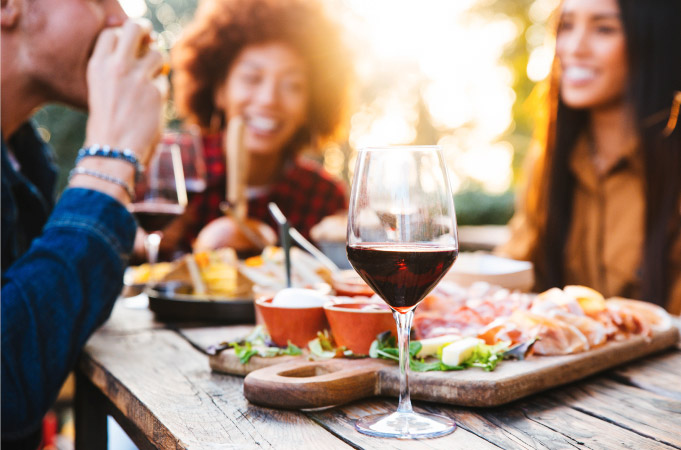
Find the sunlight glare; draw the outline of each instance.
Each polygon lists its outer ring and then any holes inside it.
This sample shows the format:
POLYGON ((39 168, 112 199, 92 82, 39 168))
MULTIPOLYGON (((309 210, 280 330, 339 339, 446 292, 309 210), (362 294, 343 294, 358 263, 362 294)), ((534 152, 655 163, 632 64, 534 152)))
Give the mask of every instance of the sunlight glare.
MULTIPOLYGON (((513 126, 512 109, 515 99, 513 74, 500 60, 506 47, 518 36, 523 28, 507 16, 499 14, 487 17, 468 11, 481 0, 426 0, 419 2, 408 0, 336 0, 350 9, 344 15, 352 18, 349 33, 358 54, 357 68, 360 80, 373 80, 373 85, 364 87, 372 93, 371 100, 352 116, 350 132, 350 146, 355 149, 367 146, 393 144, 408 144, 420 137, 423 144, 436 144, 422 140, 433 136, 418 136, 419 102, 424 105, 440 141, 452 143, 445 149, 445 158, 450 169, 452 188, 457 190, 466 179, 473 179, 486 188, 497 192, 504 186, 508 189, 512 175, 512 149, 509 144, 496 142, 513 126)), ((546 3, 554 0, 538 0, 546 3)))
POLYGON ((513 149, 511 145, 507 142, 499 142, 486 147, 477 148, 463 153, 459 156, 458 162, 466 173, 472 178, 480 182, 488 192, 499 193, 506 191, 510 186, 512 174, 508 169, 512 163, 513 149))
POLYGON ((541 46, 534 49, 530 54, 527 66, 527 74, 529 79, 536 82, 543 80, 549 75, 553 58, 553 50, 547 46, 541 46))
POLYGON ((143 16, 147 12, 147 8, 145 0, 119 0, 120 5, 128 16, 132 18, 139 18, 143 16))

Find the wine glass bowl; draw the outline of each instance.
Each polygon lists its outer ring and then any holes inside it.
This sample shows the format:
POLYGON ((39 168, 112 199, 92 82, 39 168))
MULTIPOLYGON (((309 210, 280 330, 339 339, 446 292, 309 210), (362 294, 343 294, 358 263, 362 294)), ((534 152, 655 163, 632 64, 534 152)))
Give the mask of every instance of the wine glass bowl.
POLYGON ((349 209, 347 235, 347 252, 349 261, 356 271, 391 308, 397 325, 400 355, 400 398, 397 412, 387 415, 366 416, 357 421, 356 428, 363 433, 379 437, 420 438, 442 436, 455 430, 455 423, 450 419, 439 415, 414 413, 411 406, 408 384, 409 358, 408 354, 409 336, 414 309, 445 275, 458 256, 458 242, 453 199, 445 164, 440 148, 428 146, 402 146, 398 147, 368 148, 360 150, 357 157, 349 209))
POLYGON ((206 168, 202 142, 199 130, 194 127, 190 127, 180 130, 165 130, 158 147, 168 147, 175 146, 179 147, 182 158, 182 164, 186 190, 190 197, 194 194, 203 192, 206 187, 206 168))
POLYGON ((140 227, 147 233, 145 237, 145 246, 148 262, 153 265, 157 262, 159 245, 162 238, 162 230, 177 217, 184 213, 187 202, 187 196, 181 150, 179 146, 173 144, 169 145, 160 142, 144 170, 138 177, 136 184, 136 199, 128 207, 129 211, 134 215, 140 227))

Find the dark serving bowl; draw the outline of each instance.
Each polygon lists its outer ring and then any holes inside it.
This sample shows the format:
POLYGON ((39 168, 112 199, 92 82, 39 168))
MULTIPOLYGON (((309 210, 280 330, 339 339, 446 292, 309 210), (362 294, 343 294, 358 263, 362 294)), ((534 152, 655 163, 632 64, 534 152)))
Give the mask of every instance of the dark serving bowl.
POLYGON ((253 298, 239 298, 235 299, 215 298, 208 296, 197 296, 191 294, 191 287, 187 283, 171 281, 157 284, 151 287, 146 287, 145 292, 149 298, 149 309, 154 312, 158 320, 171 321, 197 321, 218 322, 226 324, 255 323, 255 312, 253 298))

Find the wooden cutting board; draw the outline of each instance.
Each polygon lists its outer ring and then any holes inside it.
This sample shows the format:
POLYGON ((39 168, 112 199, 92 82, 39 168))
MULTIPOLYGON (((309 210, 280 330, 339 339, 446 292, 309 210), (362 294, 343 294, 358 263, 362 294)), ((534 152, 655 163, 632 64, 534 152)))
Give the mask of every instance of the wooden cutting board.
MULTIPOLYGON (((636 336, 621 342, 612 342, 587 352, 563 356, 533 356, 523 361, 502 361, 492 373, 475 368, 460 371, 409 373, 411 398, 422 400, 468 406, 497 406, 547 389, 574 381, 615 366, 673 346, 679 339, 678 330, 673 326, 664 331, 655 332, 651 338, 636 336)), ((248 364, 242 365, 231 349, 210 358, 210 366, 215 371, 238 375, 247 375, 244 381, 244 395, 252 403, 275 408, 292 409, 314 408, 341 404, 368 397, 380 395, 394 397, 399 396, 399 371, 396 362, 374 359, 336 359, 319 362, 308 361, 301 357, 288 356, 269 358, 253 357, 248 364)))

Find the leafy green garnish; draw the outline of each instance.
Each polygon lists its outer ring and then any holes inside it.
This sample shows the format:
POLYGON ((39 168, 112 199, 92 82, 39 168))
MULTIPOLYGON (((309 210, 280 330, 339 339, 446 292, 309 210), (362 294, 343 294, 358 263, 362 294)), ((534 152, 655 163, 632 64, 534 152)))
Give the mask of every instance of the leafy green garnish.
POLYGON ((235 352, 239 359, 242 364, 246 364, 250 359, 253 355, 259 354, 257 350, 252 348, 251 342, 246 342, 242 345, 236 342, 230 344, 235 350, 235 352))
MULTIPOLYGON (((434 361, 428 361, 424 358, 417 358, 416 356, 421 349, 421 345, 418 341, 410 342, 409 350, 410 362, 410 368, 416 372, 462 370, 471 367, 478 367, 490 372, 495 369, 497 365, 504 357, 505 352, 509 350, 509 343, 505 342, 501 342, 494 345, 479 344, 473 352, 470 357, 457 366, 451 366, 444 364, 441 360, 442 347, 438 352, 438 359, 434 361)), ((378 335, 376 340, 372 343, 370 351, 370 356, 374 358, 381 358, 399 361, 399 350, 397 346, 395 338, 388 332, 378 335)))
POLYGON ((257 355, 263 357, 273 357, 281 355, 298 355, 302 354, 302 350, 298 347, 289 341, 286 348, 273 347, 268 345, 269 338, 265 332, 262 326, 257 326, 247 337, 240 341, 230 342, 229 345, 235 349, 235 353, 243 365, 250 361, 251 357, 257 355))
POLYGON ((337 356, 337 350, 334 346, 327 330, 323 332, 318 332, 317 337, 309 342, 308 343, 308 347, 312 356, 316 359, 330 359, 337 356))

